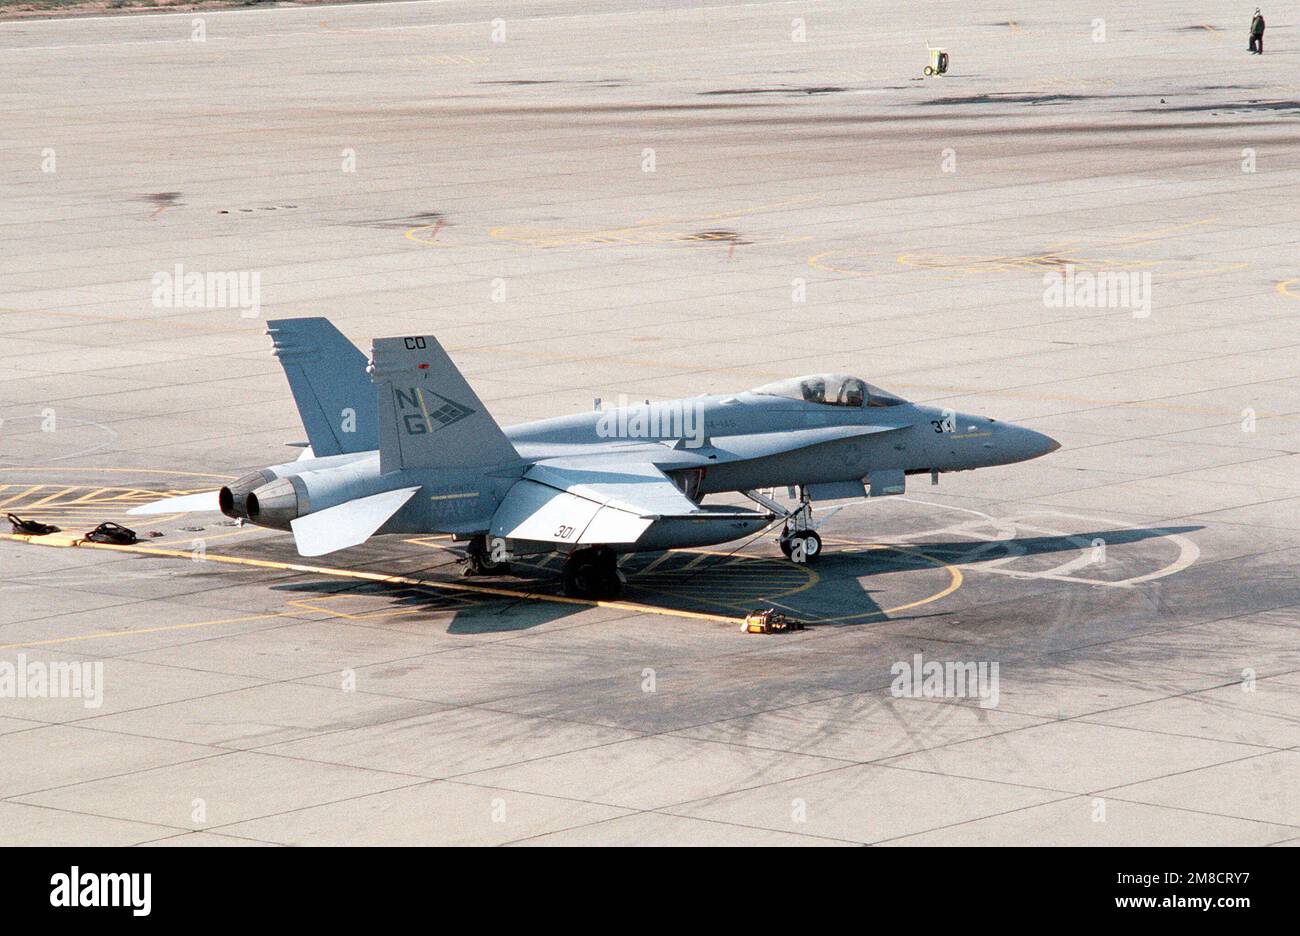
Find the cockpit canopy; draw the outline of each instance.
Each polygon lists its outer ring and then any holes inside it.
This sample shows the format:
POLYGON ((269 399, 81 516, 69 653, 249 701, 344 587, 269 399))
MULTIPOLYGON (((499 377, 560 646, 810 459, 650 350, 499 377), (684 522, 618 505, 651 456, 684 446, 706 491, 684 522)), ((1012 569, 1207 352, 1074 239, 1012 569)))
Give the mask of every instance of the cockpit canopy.
POLYGON ((755 388, 751 392, 755 394, 781 397, 826 405, 883 407, 899 405, 906 401, 858 378, 842 374, 817 374, 781 380, 755 388))

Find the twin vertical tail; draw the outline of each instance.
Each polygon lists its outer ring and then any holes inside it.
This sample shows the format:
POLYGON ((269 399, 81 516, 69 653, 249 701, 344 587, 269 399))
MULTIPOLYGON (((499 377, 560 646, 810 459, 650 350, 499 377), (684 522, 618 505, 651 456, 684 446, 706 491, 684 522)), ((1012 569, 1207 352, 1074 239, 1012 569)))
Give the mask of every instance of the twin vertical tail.
POLYGON ((377 391, 380 461, 383 474, 410 468, 470 469, 497 466, 517 462, 518 453, 436 339, 426 336, 375 339, 372 348, 371 375, 377 391))
POLYGON ((318 317, 272 320, 267 322, 267 333, 273 340, 273 353, 278 357, 285 372, 314 455, 319 457, 375 450, 378 446, 378 427, 374 388, 366 374, 367 358, 328 319, 318 317))

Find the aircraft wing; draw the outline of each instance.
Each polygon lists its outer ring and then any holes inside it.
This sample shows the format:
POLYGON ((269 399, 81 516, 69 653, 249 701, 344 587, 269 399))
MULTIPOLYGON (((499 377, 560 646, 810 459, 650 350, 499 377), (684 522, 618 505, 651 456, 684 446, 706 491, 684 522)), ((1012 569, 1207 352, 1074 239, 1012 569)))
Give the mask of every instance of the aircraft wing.
MULTIPOLYGON (((630 463, 587 467, 534 464, 510 490, 493 516, 491 534, 505 538, 579 545, 634 543, 655 521, 666 517, 723 516, 716 511, 706 512, 688 498, 666 475, 650 463, 630 463)), ((751 519, 753 511, 736 511, 751 519)))

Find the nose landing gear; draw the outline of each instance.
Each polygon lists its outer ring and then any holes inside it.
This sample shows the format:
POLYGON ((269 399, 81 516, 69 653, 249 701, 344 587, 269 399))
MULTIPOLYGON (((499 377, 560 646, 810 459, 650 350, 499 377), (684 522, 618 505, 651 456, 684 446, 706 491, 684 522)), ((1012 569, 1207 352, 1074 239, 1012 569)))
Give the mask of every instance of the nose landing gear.
POLYGON ((799 505, 793 510, 788 510, 765 494, 747 490, 742 493, 779 516, 784 515, 785 521, 777 543, 785 557, 799 563, 816 561, 822 553, 822 540, 812 525, 812 500, 805 488, 799 489, 799 505))

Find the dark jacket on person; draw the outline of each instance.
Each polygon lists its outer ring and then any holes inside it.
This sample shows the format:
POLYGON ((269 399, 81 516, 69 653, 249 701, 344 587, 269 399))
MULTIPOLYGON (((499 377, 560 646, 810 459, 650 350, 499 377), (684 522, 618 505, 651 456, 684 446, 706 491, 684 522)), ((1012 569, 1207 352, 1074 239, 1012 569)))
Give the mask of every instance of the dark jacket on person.
POLYGON ((1265 21, 1262 15, 1255 15, 1251 24, 1251 36, 1257 38, 1263 37, 1265 29, 1265 21))

